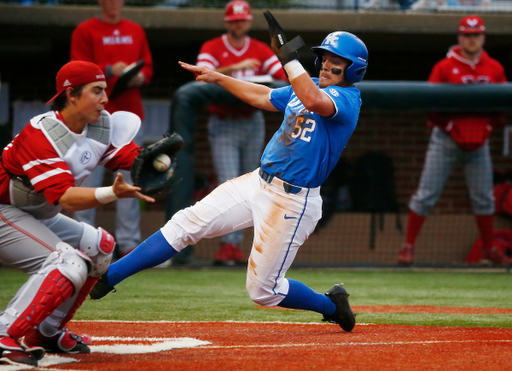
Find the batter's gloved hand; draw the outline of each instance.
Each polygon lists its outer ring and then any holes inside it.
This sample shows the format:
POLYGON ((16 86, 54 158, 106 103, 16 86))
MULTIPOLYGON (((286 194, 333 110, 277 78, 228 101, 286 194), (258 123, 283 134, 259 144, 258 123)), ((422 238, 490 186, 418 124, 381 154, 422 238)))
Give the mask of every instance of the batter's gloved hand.
POLYGON ((131 167, 131 175, 134 185, 141 188, 141 193, 145 195, 152 195, 158 193, 168 193, 177 182, 173 177, 177 164, 175 154, 180 151, 184 144, 182 137, 178 134, 174 133, 139 151, 139 155, 134 160, 131 167), (168 169, 164 171, 159 171, 154 167, 153 162, 158 155, 165 154, 171 159, 171 163, 168 169))
POLYGON ((299 58, 297 50, 305 44, 300 35, 288 42, 284 34, 284 31, 270 11, 267 10, 263 12, 269 27, 269 31, 271 40, 271 47, 283 66, 287 63, 291 61, 299 58))

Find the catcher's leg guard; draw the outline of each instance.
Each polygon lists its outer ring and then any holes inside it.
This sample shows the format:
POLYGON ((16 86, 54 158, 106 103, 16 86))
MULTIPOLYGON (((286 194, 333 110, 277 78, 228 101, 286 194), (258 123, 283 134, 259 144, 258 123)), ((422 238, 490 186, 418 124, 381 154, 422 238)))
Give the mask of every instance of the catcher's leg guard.
POLYGON ((98 281, 101 277, 88 277, 85 283, 79 292, 73 305, 60 325, 59 330, 63 329, 66 325, 74 316, 78 308, 82 305, 85 300, 87 296, 98 281))
MULTIPOLYGON (((69 279, 64 276, 57 268, 48 273, 44 278, 38 289, 26 309, 21 313, 17 313, 15 304, 7 309, 3 315, 13 317, 16 318, 7 329, 8 334, 15 339, 17 339, 24 335, 28 330, 41 322, 66 300, 70 298, 74 289, 72 284, 69 279)), ((18 299, 23 300, 23 292, 18 299)))

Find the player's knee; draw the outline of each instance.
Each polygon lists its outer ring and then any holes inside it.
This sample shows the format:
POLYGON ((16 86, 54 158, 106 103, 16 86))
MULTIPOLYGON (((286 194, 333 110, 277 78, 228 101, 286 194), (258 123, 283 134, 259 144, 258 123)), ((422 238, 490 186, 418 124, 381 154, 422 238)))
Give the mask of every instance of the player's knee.
POLYGON ((92 262, 89 257, 80 251, 63 242, 59 242, 56 247, 57 258, 53 262, 61 274, 67 278, 73 285, 75 290, 79 290, 84 284, 88 274, 92 268, 92 262))
POLYGON ((268 285, 256 285, 248 283, 246 287, 251 300, 257 304, 264 306, 274 306, 278 304, 282 301, 283 297, 278 295, 273 291, 272 286, 268 285))
POLYGON ((111 261, 115 243, 113 236, 102 228, 95 228, 85 223, 81 223, 83 226, 83 233, 79 245, 79 250, 89 257, 92 262, 92 268, 89 276, 98 277, 107 271, 111 261))

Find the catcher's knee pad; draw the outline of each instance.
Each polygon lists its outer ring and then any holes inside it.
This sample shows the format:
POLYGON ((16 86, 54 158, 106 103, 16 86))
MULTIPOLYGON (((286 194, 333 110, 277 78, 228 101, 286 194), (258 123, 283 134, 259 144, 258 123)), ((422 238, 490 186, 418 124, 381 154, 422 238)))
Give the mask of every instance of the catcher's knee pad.
POLYGON ((16 339, 24 335, 30 328, 39 324, 64 302, 70 298, 73 293, 74 288, 72 283, 59 269, 55 268, 47 272, 41 271, 31 277, 14 303, 5 311, 3 320, 11 323, 7 330, 9 335, 16 339))
POLYGON ((95 228, 85 223, 81 223, 84 229, 79 245, 79 249, 89 257, 93 261, 92 271, 90 272, 90 276, 95 277, 99 277, 108 270, 112 257, 113 252, 115 245, 115 241, 113 236, 102 228, 95 228))
POLYGON ((51 269, 54 266, 66 277, 70 280, 76 290, 80 290, 86 279, 88 274, 92 269, 93 264, 90 258, 82 252, 63 242, 59 242, 56 247, 56 252, 52 253, 43 268, 47 271, 51 269))

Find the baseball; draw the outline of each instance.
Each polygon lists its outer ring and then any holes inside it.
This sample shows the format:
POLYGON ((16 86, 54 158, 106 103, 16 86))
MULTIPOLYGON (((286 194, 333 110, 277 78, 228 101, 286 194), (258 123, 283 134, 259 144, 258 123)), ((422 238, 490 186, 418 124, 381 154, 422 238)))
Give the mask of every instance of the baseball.
POLYGON ((155 158, 153 162, 153 165, 155 169, 162 172, 167 170, 171 164, 171 160, 169 156, 165 154, 161 154, 155 158))

